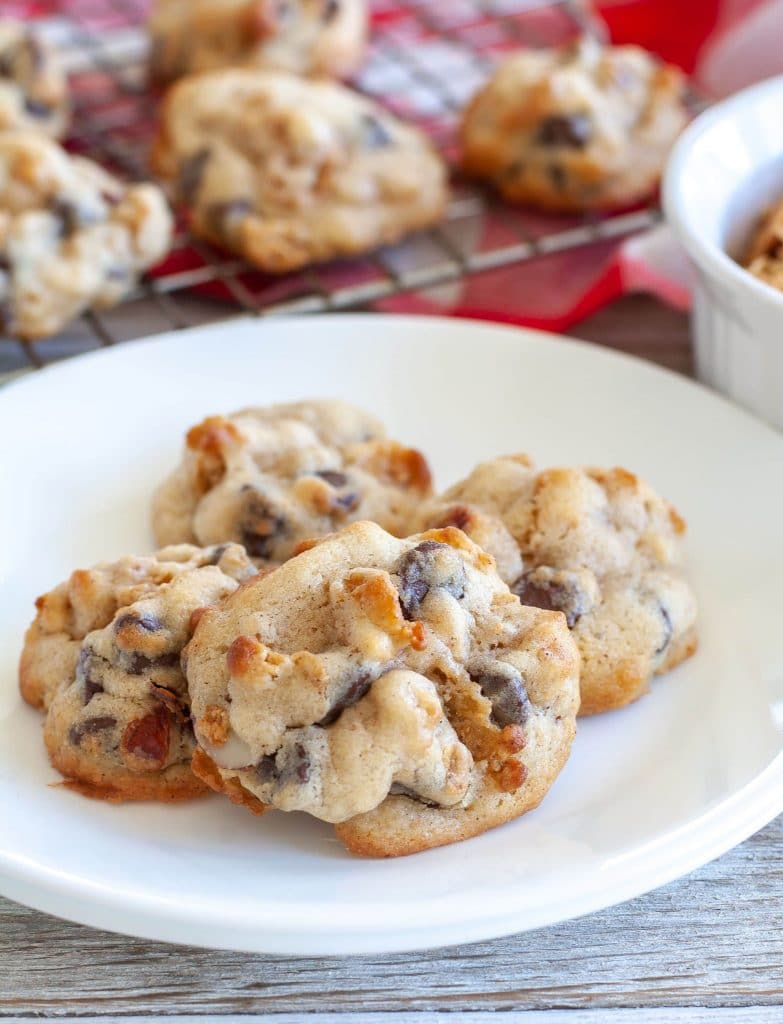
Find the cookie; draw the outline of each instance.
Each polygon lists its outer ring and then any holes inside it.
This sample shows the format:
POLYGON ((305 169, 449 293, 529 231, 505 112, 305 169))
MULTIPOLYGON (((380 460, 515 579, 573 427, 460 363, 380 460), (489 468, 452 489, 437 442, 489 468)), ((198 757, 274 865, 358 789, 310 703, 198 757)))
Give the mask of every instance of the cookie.
POLYGON ((368 21, 366 0, 155 0, 148 25, 152 41, 151 67, 153 78, 169 82, 186 74, 239 66, 282 70, 304 75, 344 78, 358 69, 365 51, 368 21))
POLYGON ((62 137, 67 128, 70 114, 67 79, 54 50, 20 22, 0 17, 0 130, 28 129, 56 138, 62 137))
POLYGON ((302 811, 335 825, 338 836, 351 852, 380 857, 406 854, 471 837, 524 813, 540 803, 567 759, 575 731, 579 656, 562 614, 522 606, 497 575, 491 558, 455 527, 398 540, 371 522, 352 524, 251 583, 202 616, 186 652, 194 727, 200 750, 193 767, 211 785, 254 810, 302 811))
POLYGON ((158 490, 153 499, 152 526, 158 544, 190 542, 205 544, 234 541, 242 543, 259 567, 275 566, 290 557, 302 542, 327 534, 354 520, 373 519, 395 534, 405 533, 415 506, 431 493, 430 472, 423 454, 387 439, 382 425, 373 417, 345 403, 334 401, 311 401, 244 410, 230 416, 211 416, 187 432, 183 462, 158 490))
POLYGON ((743 263, 746 269, 757 278, 774 288, 783 291, 783 201, 766 212, 758 225, 748 246, 743 263))
POLYGON ((583 39, 563 49, 522 51, 503 62, 465 109, 461 126, 462 166, 468 174, 491 182, 506 199, 554 211, 580 211, 627 206, 645 198, 657 187, 670 148, 689 118, 684 102, 684 78, 678 68, 660 63, 653 55, 635 46, 602 47, 592 39, 583 39))
POLYGON ((234 69, 193 76, 176 84, 167 95, 153 155, 155 170, 170 183, 179 200, 189 209, 192 230, 205 239, 234 252, 265 271, 279 273, 338 257, 369 251, 441 220, 447 197, 445 166, 424 135, 358 94, 339 84, 307 81, 284 73, 234 69))
POLYGON ((501 575, 525 604, 563 611, 581 652, 581 715, 599 712, 629 704, 647 691, 652 677, 664 673, 694 653, 697 645, 695 596, 681 573, 682 540, 686 527, 680 515, 647 484, 625 469, 552 468, 539 472, 525 455, 498 458, 479 465, 470 475, 420 511, 413 524, 421 529, 457 524, 495 556, 501 575), (518 555, 516 563, 509 551, 509 536, 514 540, 518 555))
POLYGON ((231 544, 204 550, 185 545, 163 549, 153 556, 127 557, 73 573, 68 580, 37 600, 37 616, 27 631, 20 666, 20 689, 25 701, 46 712, 44 738, 52 764, 66 777, 70 786, 88 795, 111 800, 181 800, 203 793, 206 787, 191 773, 190 764, 194 746, 186 682, 180 666, 180 653, 190 637, 197 611, 225 597, 256 571, 241 548, 231 544))
POLYGON ((0 132, 0 329, 27 340, 52 335, 86 309, 112 306, 133 291, 141 272, 158 262, 169 249, 173 223, 163 194, 154 184, 125 185, 86 158, 70 155, 56 143, 35 132, 0 132))

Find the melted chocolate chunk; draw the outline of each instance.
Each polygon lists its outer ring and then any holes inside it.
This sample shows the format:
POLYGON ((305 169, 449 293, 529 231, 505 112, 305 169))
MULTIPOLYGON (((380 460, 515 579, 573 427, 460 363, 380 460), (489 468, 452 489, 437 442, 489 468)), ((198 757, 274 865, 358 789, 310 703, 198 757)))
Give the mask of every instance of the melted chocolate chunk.
POLYGON ((209 553, 206 560, 203 564, 206 566, 214 566, 218 565, 229 545, 227 544, 221 544, 209 549, 208 548, 209 553))
POLYGON ((589 143, 592 132, 591 119, 587 114, 575 113, 568 115, 553 115, 543 120, 540 125, 535 140, 539 145, 555 147, 583 148, 589 143))
POLYGON ((85 223, 89 223, 94 217, 86 216, 73 201, 63 198, 55 198, 50 205, 50 211, 60 222, 62 236, 69 237, 81 228, 85 223))
POLYGON ((96 694, 104 692, 104 686, 97 673, 98 662, 104 662, 101 658, 88 648, 83 648, 80 653, 76 671, 76 679, 81 682, 83 689, 83 702, 86 706, 96 694))
POLYGON ((673 625, 670 613, 666 607, 661 603, 659 603, 659 610, 664 626, 664 634, 662 642, 655 651, 655 655, 659 655, 663 653, 670 644, 673 634, 673 625))
POLYGON ((491 667, 471 674, 471 679, 479 685, 483 696, 492 703, 491 721, 500 728, 510 725, 524 725, 529 716, 531 705, 522 677, 517 669, 505 662, 497 662, 491 667))
POLYGON ((249 495, 245 505, 245 510, 240 530, 242 543, 251 557, 266 559, 271 558, 275 544, 286 530, 286 519, 276 513, 261 495, 254 491, 251 486, 246 485, 242 488, 249 495))
POLYGON ((148 633, 152 633, 157 632, 162 629, 162 623, 158 618, 150 614, 144 614, 140 615, 131 612, 120 616, 116 621, 114 627, 116 633, 129 626, 136 627, 148 633))
POLYGON ((293 745, 280 748, 275 754, 264 756, 256 766, 256 774, 261 783, 283 785, 293 782, 304 785, 310 780, 312 769, 310 757, 303 743, 294 743, 293 745))
POLYGON ((565 614, 568 627, 572 629, 583 614, 589 610, 590 604, 588 597, 575 581, 569 578, 565 572, 561 573, 558 579, 547 579, 541 574, 534 570, 522 575, 511 588, 512 592, 518 596, 522 604, 546 610, 559 611, 565 614))
POLYGON ((362 671, 355 679, 350 682, 342 694, 323 718, 316 724, 321 727, 330 725, 336 721, 345 709, 358 702, 367 693, 375 679, 370 671, 362 671))
POLYGON ((426 800, 410 788, 399 783, 393 783, 389 791, 389 795, 403 796, 411 800, 430 808, 437 808, 441 806, 434 802, 426 800))
POLYGON ((218 236, 226 238, 231 234, 237 223, 253 211, 253 204, 251 200, 239 198, 233 200, 214 203, 209 206, 206 211, 206 218, 210 227, 218 236))
POLYGON ((178 182, 181 195, 185 202, 192 203, 195 199, 201 183, 206 166, 210 158, 210 151, 206 147, 199 150, 180 164, 178 182))
POLYGON ((117 722, 116 717, 108 716, 98 716, 87 718, 80 722, 73 725, 70 729, 68 735, 69 742, 75 746, 79 746, 86 735, 93 735, 111 728, 115 726, 117 722))
POLYGON ((175 667, 179 666, 181 656, 176 652, 161 655, 153 659, 137 652, 122 652, 120 659, 123 669, 129 674, 138 676, 159 669, 175 667))
POLYGON ((363 114, 361 122, 361 133, 363 145, 369 149, 377 149, 384 148, 392 144, 393 140, 392 135, 380 119, 371 114, 363 114))
POLYGON ((34 117, 42 119, 49 117, 54 112, 50 105, 34 99, 30 97, 26 97, 24 101, 24 108, 27 113, 34 117))
POLYGON ((464 567, 450 546, 436 541, 429 540, 421 543, 404 555, 397 567, 396 572, 399 577, 399 597, 403 616, 409 621, 415 618, 422 603, 431 589, 443 589, 459 601, 464 595, 465 581, 465 572, 464 567))
POLYGON ((348 483, 348 478, 346 474, 342 472, 329 470, 315 472, 316 476, 322 479, 332 486, 337 489, 344 487, 348 483))

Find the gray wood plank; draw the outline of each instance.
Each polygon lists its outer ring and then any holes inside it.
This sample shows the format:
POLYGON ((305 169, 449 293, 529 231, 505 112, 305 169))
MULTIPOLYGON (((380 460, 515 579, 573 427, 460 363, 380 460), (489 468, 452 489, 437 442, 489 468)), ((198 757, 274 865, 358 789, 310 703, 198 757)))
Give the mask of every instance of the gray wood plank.
MULTIPOLYGON (((562 1010, 512 1011, 499 1017, 495 1011, 456 1013, 445 1012, 359 1013, 292 1014, 181 1016, 165 1017, 166 1024, 300 1024, 304 1020, 309 1024, 438 1024, 564 1024, 664 1024, 734 1024, 770 1024, 781 1019, 781 1012, 773 1007, 724 1008, 672 1007, 665 1010, 645 1008, 610 1010, 562 1010)), ((57 1017, 60 1022, 74 1021, 83 1024, 149 1024, 150 1017, 74 1017, 57 1017)), ((36 1017, 3 1018, 4 1024, 27 1024, 36 1017)))
POLYGON ((345 958, 284 958, 198 950, 129 939, 84 928, 0 901, 0 1014, 239 1014, 433 1010, 468 1011, 560 1008, 783 1005, 783 817, 718 861, 657 892, 587 918, 516 937, 425 953, 345 958))

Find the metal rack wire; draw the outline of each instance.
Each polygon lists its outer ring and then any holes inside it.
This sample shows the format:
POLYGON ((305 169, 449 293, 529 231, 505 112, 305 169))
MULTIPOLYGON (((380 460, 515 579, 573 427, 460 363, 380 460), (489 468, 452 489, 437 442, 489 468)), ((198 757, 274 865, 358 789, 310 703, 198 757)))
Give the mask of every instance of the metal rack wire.
MULTIPOLYGON (((424 234, 361 259, 338 262, 280 278, 264 276, 237 259, 192 237, 180 222, 170 259, 115 310, 87 313, 58 338, 31 343, 0 337, 0 375, 18 372, 94 348, 145 335, 244 314, 301 313, 363 308, 400 293, 428 289, 559 251, 600 242, 648 227, 660 217, 656 207, 602 217, 546 217, 505 205, 455 172, 453 197, 442 224, 424 234)), ((502 55, 512 48, 554 45, 585 31, 600 31, 577 0, 374 0, 373 33, 368 60, 355 85, 429 133, 449 161, 454 159, 454 131, 462 105, 502 55)), ((55 36, 69 63, 75 108, 69 146, 132 179, 147 177, 147 153, 154 123, 146 79, 145 0, 50 0, 45 30, 55 36)))

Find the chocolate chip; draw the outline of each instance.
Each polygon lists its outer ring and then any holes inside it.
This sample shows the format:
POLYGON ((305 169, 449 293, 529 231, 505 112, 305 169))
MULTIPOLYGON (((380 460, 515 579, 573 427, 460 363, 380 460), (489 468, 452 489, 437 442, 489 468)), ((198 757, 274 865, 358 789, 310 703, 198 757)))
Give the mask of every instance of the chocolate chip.
POLYGON ((535 141, 539 144, 545 146, 560 146, 581 149, 590 141, 592 130, 591 119, 587 114, 575 113, 568 115, 553 115, 543 120, 539 126, 535 141))
POLYGON ((464 595, 465 581, 465 572, 463 564, 450 546, 436 541, 429 540, 421 543, 403 556, 395 570, 399 578, 399 597, 403 616, 410 621, 415 618, 422 603, 431 589, 443 589, 459 601, 464 595))
POLYGON ((260 782, 267 784, 277 784, 282 786, 292 782, 304 785, 310 780, 312 768, 311 760, 303 743, 297 742, 290 745, 282 747, 274 755, 265 755, 256 766, 256 773, 260 782))
POLYGON ((256 773, 261 784, 270 784, 277 781, 278 776, 276 766, 276 756, 274 755, 264 755, 261 760, 256 766, 256 773))
POLYGON ((122 735, 121 746, 127 752, 158 765, 164 765, 169 750, 171 717, 167 708, 161 703, 155 710, 139 719, 133 720, 126 728, 122 735))
POLYGON ((157 632, 162 629, 162 623, 158 618, 150 614, 127 613, 116 619, 114 628, 116 633, 127 627, 136 627, 148 633, 152 633, 157 632))
POLYGON ((215 566, 219 564, 229 545, 227 544, 221 544, 208 549, 207 549, 205 553, 207 557, 203 564, 206 566, 215 566))
POLYGON ((137 652, 121 652, 119 658, 122 667, 128 674, 138 676, 155 670, 180 666, 180 656, 177 652, 165 654, 152 658, 137 652))
POLYGON ((180 164, 178 183, 182 198, 189 203, 194 201, 200 186, 206 166, 210 158, 210 151, 206 147, 199 150, 180 164))
POLYGON ((33 117, 42 119, 52 116, 53 110, 50 105, 34 99, 30 97, 25 97, 24 104, 25 111, 33 117))
POLYGON ((93 735, 111 728, 116 725, 117 721, 113 716, 94 716, 96 717, 87 718, 71 727, 68 734, 69 742, 75 746, 79 746, 85 736, 93 735))
POLYGON ((331 486, 337 489, 344 487, 348 483, 348 478, 346 474, 342 472, 329 470, 315 472, 315 475, 327 482, 331 486))
POLYGON ((237 223, 253 211, 254 205, 250 199, 236 199, 227 201, 210 204, 206 211, 206 217, 209 225, 216 235, 223 237, 229 236, 237 223))
POLYGON ((322 20, 326 25, 333 20, 337 15, 340 9, 340 5, 339 0, 325 0, 322 16, 322 20))
POLYGON ((241 528, 241 541, 251 557, 266 559, 271 558, 275 544, 286 529, 286 519, 276 513, 261 495, 256 492, 247 484, 241 489, 247 492, 249 496, 246 502, 241 528))
POLYGON ((65 237, 69 237, 82 227, 90 218, 85 218, 83 213, 75 203, 65 198, 55 198, 49 205, 50 212, 61 222, 61 232, 65 237))
POLYGON ((663 621, 664 629, 664 637, 659 647, 655 651, 655 655, 659 655, 663 653, 670 644, 673 634, 673 625, 670 613, 664 605, 659 603, 659 609, 661 617, 663 621))
POLYGON ((470 673, 471 679, 479 685, 483 696, 492 703, 491 721, 500 728, 510 725, 524 725, 530 713, 531 704, 521 675, 517 669, 505 662, 496 662, 486 668, 482 666, 477 670, 470 673))
POLYGON ((81 650, 77 664, 76 679, 81 683, 83 690, 83 702, 86 706, 95 695, 104 692, 103 682, 95 674, 98 662, 104 661, 90 649, 85 647, 81 650))
POLYGON ((572 574, 566 571, 550 570, 544 567, 522 575, 511 587, 512 592, 518 596, 522 604, 547 610, 564 612, 569 629, 573 628, 581 616, 591 609, 591 601, 572 574))
POLYGON ((360 127, 363 145, 369 149, 378 149, 387 147, 392 143, 393 139, 391 134, 388 129, 379 118, 371 114, 363 114, 360 127))
POLYGON ((327 713, 316 725, 323 727, 330 725, 336 721, 345 709, 358 702, 367 693, 371 686, 374 678, 370 671, 362 671, 357 677, 350 681, 342 694, 335 702, 327 713))

